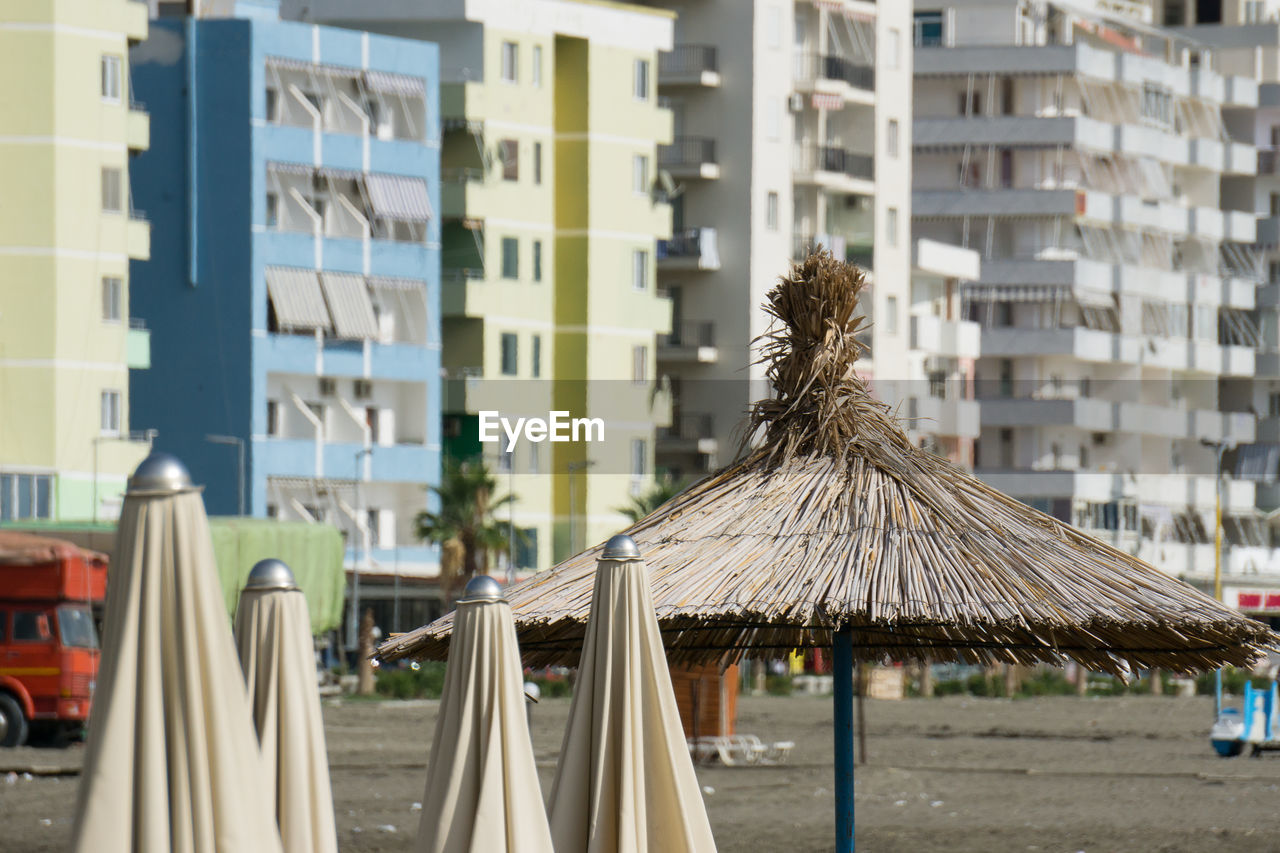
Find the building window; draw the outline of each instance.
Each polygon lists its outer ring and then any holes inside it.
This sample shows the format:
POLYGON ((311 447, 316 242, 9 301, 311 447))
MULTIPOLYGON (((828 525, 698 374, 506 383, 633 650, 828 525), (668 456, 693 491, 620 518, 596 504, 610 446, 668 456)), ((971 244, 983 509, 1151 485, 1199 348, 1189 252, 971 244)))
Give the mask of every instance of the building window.
POLYGON ((981 97, 980 93, 966 90, 958 93, 958 114, 964 116, 981 114, 981 97))
POLYGON ((886 137, 886 148, 889 156, 896 159, 899 155, 899 123, 897 119, 890 119, 887 124, 886 137))
POLYGON ((115 277, 103 277, 102 282, 102 319, 106 322, 117 323, 121 321, 122 313, 122 291, 123 283, 121 278, 115 277))
MULTIPOLYGON (((539 473, 540 461, 539 459, 540 453, 539 454, 540 443, 530 443, 528 446, 528 469, 530 474, 535 474, 539 473)), ((519 544, 516 549, 519 550, 519 544)), ((516 561, 519 563, 519 559, 516 561)))
MULTIPOLYGON (((8 521, 38 518, 52 518, 51 506, 52 475, 18 474, 0 474, 0 521, 8 521)), ((0 630, 4 627, 0 621, 0 630)))
POLYGON ((888 296, 886 299, 886 322, 885 327, 888 334, 897 335, 899 326, 898 319, 898 301, 896 296, 888 296))
POLYGON ((319 430, 319 436, 322 441, 327 422, 327 408, 324 403, 316 402, 308 402, 305 404, 315 421, 312 426, 319 430))
POLYGON ((519 146, 517 140, 509 139, 504 139, 499 142, 499 155, 501 159, 503 172, 503 179, 507 181, 518 181, 519 166, 518 155, 519 146))
POLYGON ((633 289, 637 291, 643 291, 647 289, 648 271, 648 252, 644 250, 634 250, 632 267, 633 289))
POLYGON ((120 56, 110 55, 103 55, 101 59, 101 95, 104 100, 116 102, 121 101, 121 80, 122 60, 120 56))
POLYGON ((276 123, 280 122, 280 114, 279 91, 273 87, 268 87, 265 91, 265 117, 267 122, 276 123))
POLYGON ((1268 417, 1275 418, 1280 416, 1280 393, 1273 392, 1268 395, 1268 417))
POLYGON ((534 282, 542 282, 542 240, 534 240, 532 246, 533 251, 532 264, 532 277, 534 282))
POLYGON ((512 376, 518 375, 518 336, 513 333, 503 333, 500 338, 501 354, 501 375, 512 376))
POLYGON ((943 11, 919 11, 914 13, 914 35, 913 42, 916 47, 935 47, 942 46, 944 42, 943 11))
POLYGON ((886 242, 889 247, 897 247, 899 243, 898 232, 898 211, 896 207, 888 207, 886 210, 886 242))
POLYGON ((102 209, 106 212, 122 212, 123 206, 122 170, 117 167, 108 167, 104 166, 101 170, 102 209))
POLYGON ((270 437, 278 436, 280 433, 280 414, 279 403, 274 400, 268 400, 266 406, 266 434, 270 437))
POLYGON ((1280 261, 1271 261, 1268 266, 1269 272, 1269 283, 1280 283, 1280 261))
POLYGON ((887 68, 894 70, 898 69, 900 64, 900 31, 894 27, 887 30, 886 60, 887 68))
POLYGON ((121 430, 121 392, 117 390, 102 390, 100 401, 100 430, 102 434, 111 435, 119 434, 121 430))
POLYGON ((1002 188, 1012 188, 1014 184, 1014 161, 1012 149, 1002 149, 1000 153, 1000 179, 1002 188))
POLYGON ((273 192, 268 192, 266 196, 265 213, 265 224, 267 228, 274 229, 279 228, 279 197, 277 193, 273 192))
POLYGON ((533 159, 534 181, 535 185, 542 185, 542 142, 535 142, 533 149, 533 159))
POLYGON ((501 76, 503 81, 513 83, 518 81, 518 45, 513 42, 503 42, 501 52, 501 76))
POLYGON ((534 334, 532 338, 531 365, 531 374, 533 378, 539 378, 541 373, 540 364, 541 366, 541 335, 534 334))
POLYGON ((633 439, 631 442, 631 474, 634 479, 642 478, 646 475, 647 459, 647 451, 645 439, 633 439))
POLYGON ((648 347, 643 345, 633 346, 632 373, 632 382, 639 384, 644 384, 647 380, 648 347))
POLYGON ((369 548, 375 548, 381 547, 379 535, 381 524, 381 510, 376 508, 370 508, 366 510, 365 526, 369 536, 369 548))
POLYGON ((633 155, 633 192, 640 194, 647 194, 649 185, 648 172, 648 158, 643 155, 633 155))
POLYGON ((1171 91, 1163 86, 1151 83, 1144 83, 1143 88, 1140 114, 1150 122, 1165 127, 1171 126, 1173 118, 1173 104, 1171 91))
POLYGON ((535 45, 532 49, 532 85, 535 87, 541 87, 542 83, 542 72, 543 50, 541 45, 535 45))
POLYGON ((513 460, 514 452, 513 448, 509 449, 504 445, 499 449, 498 466, 498 471, 505 473, 511 472, 513 468, 513 460))
POLYGON ((779 200, 778 193, 772 191, 767 193, 766 200, 766 225, 768 229, 774 231, 778 230, 779 224, 778 220, 779 212, 779 200))
POLYGON ((1004 115, 1014 115, 1016 106, 1015 91, 1015 80, 1011 77, 1005 77, 1002 81, 1002 111, 1004 115))
POLYGON ((510 237, 504 237, 501 242, 502 254, 502 267, 501 274, 504 279, 517 280, 519 276, 518 269, 518 238, 510 237))
POLYGON ((641 100, 648 100, 649 94, 649 74, 650 64, 648 60, 640 59, 634 61, 633 82, 633 93, 635 98, 641 100))

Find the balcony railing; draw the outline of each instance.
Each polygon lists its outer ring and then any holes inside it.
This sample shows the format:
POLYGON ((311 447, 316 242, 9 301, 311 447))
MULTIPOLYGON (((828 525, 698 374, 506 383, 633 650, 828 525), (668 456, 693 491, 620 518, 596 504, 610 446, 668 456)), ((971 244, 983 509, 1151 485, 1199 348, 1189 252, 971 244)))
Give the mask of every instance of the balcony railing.
POLYGON ((661 335, 657 338, 660 347, 715 347, 714 323, 697 321, 682 321, 673 324, 672 331, 669 335, 661 335))
POLYGON ((700 75, 703 71, 718 72, 716 47, 711 45, 687 44, 674 47, 672 51, 661 53, 659 59, 659 81, 663 76, 678 77, 686 77, 700 75))
POLYGON ((720 264, 718 253, 716 228, 694 228, 675 233, 670 240, 657 240, 657 257, 658 261, 669 260, 685 260, 696 261, 699 267, 710 269, 719 268, 720 264))
POLYGON ((679 136, 674 138, 672 144, 658 146, 658 165, 665 168, 699 166, 706 163, 716 163, 716 148, 714 139, 705 137, 679 136))
POLYGON ((442 283, 449 284, 465 284, 476 281, 483 281, 485 278, 485 271, 480 268, 465 268, 444 269, 441 274, 442 283))
POLYGON ((484 182, 485 177, 484 169, 479 167, 451 167, 441 169, 441 183, 448 183, 484 182))
POLYGON ((838 147, 818 145, 797 146, 795 167, 798 171, 809 172, 827 172, 841 174, 860 179, 874 180, 874 159, 873 155, 861 154, 838 147))
POLYGON ((660 440, 695 440, 713 438, 713 422, 712 415, 708 413, 681 413, 672 416, 672 425, 658 428, 656 437, 660 440))
POLYGON ((845 83, 855 88, 871 91, 875 90, 875 72, 872 66, 855 63, 838 56, 818 54, 798 54, 796 58, 796 79, 802 81, 825 80, 845 83))

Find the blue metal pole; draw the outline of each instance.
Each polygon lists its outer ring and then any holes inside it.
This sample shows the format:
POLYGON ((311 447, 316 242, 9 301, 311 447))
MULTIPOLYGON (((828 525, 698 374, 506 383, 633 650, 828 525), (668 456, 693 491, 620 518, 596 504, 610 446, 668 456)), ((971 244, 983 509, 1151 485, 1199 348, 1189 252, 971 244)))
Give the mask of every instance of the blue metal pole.
POLYGON ((852 631, 846 626, 834 634, 833 649, 834 741, 836 831, 836 853, 854 853, 854 753, 853 720, 854 715, 852 631))
POLYGON ((1220 666, 1215 673, 1215 721, 1222 711, 1222 669, 1220 666))

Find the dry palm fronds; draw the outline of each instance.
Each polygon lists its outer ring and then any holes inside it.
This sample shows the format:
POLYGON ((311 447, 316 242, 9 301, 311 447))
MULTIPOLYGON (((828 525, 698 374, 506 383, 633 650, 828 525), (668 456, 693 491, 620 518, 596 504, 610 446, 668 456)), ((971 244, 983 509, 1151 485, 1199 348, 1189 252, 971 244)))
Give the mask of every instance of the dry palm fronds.
MULTIPOLYGON (((858 353, 856 299, 863 280, 856 270, 823 254, 810 256, 770 293, 768 309, 783 325, 763 341, 776 396, 752 407, 751 430, 764 436, 760 447, 733 466, 681 493, 629 529, 650 568, 654 601, 669 653, 677 661, 728 661, 752 650, 777 651, 830 644, 832 630, 849 626, 858 657, 1020 663, 1077 661, 1089 667, 1119 673, 1129 665, 1189 671, 1249 662, 1280 637, 1153 567, 994 490, 944 460, 912 446, 884 404, 873 400, 853 369, 858 353)), ((577 659, 591 597, 597 547, 508 590, 526 664, 571 663, 577 659)), ((447 656, 450 616, 382 645, 383 658, 447 656)))

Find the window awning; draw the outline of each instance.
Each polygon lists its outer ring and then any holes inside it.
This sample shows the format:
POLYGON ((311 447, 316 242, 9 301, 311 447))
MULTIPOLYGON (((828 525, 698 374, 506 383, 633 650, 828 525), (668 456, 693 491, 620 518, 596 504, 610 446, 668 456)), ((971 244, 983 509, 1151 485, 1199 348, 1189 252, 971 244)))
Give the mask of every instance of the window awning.
POLYGON ((378 337, 378 329, 368 289, 362 276, 346 273, 322 272, 320 276, 321 285, 334 324, 337 337, 351 339, 369 339, 378 337))
POLYGON ((389 277, 370 277, 368 281, 370 287, 374 289, 383 290, 408 291, 417 291, 425 289, 427 283, 423 280, 389 277))
POLYGON ((328 331, 332 329, 330 316, 315 270, 285 267, 267 267, 266 279, 269 296, 274 307, 278 325, 283 328, 315 330, 319 329, 328 331))
POLYGON ((374 214, 378 217, 413 222, 427 222, 431 217, 431 207, 425 179, 411 177, 381 174, 370 174, 365 177, 374 214))
POLYGON ((425 97, 425 81, 421 78, 381 71, 369 70, 364 73, 365 84, 370 90, 383 94, 420 97, 425 97))
POLYGON ((310 176, 315 172, 315 166, 311 164, 279 161, 269 161, 267 164, 268 171, 284 174, 288 174, 310 176))
POLYGON ((1243 444, 1238 448, 1235 469, 1235 478, 1270 484, 1276 482, 1277 470, 1280 466, 1280 445, 1272 443, 1243 444))

